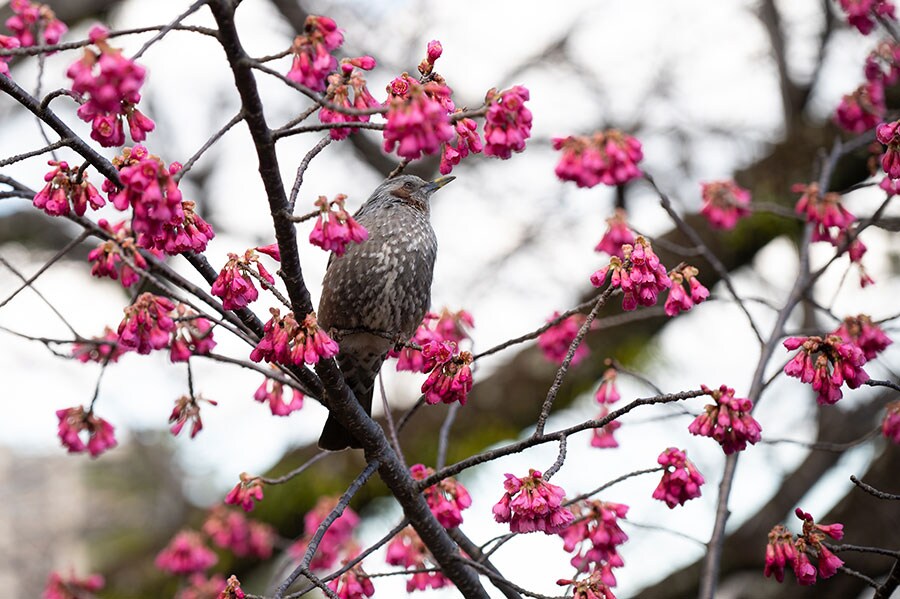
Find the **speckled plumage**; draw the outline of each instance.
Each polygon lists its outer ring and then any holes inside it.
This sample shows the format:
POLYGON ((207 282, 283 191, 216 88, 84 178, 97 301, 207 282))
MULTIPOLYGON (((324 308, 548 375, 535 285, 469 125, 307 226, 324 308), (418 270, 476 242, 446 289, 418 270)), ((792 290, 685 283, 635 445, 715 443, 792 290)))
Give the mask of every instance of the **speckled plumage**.
MULTIPOLYGON (((384 181, 353 217, 369 232, 369 238, 361 244, 351 244, 343 256, 332 255, 323 282, 323 291, 317 315, 320 326, 337 333, 340 349, 337 359, 348 385, 370 415, 375 378, 395 340, 405 340, 411 337, 430 306, 431 284, 438 243, 429 221, 429 196, 452 177, 430 183, 411 175, 404 175, 384 181)), ((360 446, 357 440, 330 415, 319 440, 320 448, 334 450, 360 446)))

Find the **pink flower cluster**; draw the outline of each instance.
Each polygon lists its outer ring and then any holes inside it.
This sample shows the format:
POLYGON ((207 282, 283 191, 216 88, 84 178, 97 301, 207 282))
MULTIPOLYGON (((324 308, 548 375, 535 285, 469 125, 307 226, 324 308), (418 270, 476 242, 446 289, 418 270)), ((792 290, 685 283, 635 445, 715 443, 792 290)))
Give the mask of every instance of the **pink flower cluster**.
POLYGON ((439 169, 442 175, 448 175, 452 170, 453 166, 458 165, 462 159, 467 157, 470 153, 474 154, 481 153, 483 149, 483 144, 477 132, 477 123, 469 118, 461 118, 453 124, 456 134, 455 145, 449 141, 444 144, 441 157, 439 169))
POLYGON ((617 372, 614 368, 607 368, 602 375, 601 383, 595 395, 596 403, 603 404, 612 404, 617 402, 622 398, 616 386, 617 372))
POLYGON ((369 578, 358 564, 339 577, 328 582, 328 587, 341 599, 360 599, 373 596, 375 591, 374 586, 369 578))
MULTIPOLYGON (((550 327, 539 335, 537 343, 546 359, 561 364, 565 358, 580 329, 586 320, 586 316, 582 314, 573 314, 550 327)), ((591 354, 587 344, 582 341, 576 349, 569 366, 575 366, 591 354)), ((560 316, 558 312, 554 312, 547 322, 551 323, 557 320, 560 316)))
POLYGON ((472 354, 466 351, 456 352, 457 347, 455 343, 448 341, 428 341, 422 349, 423 368, 429 375, 422 385, 421 390, 427 403, 434 404, 441 402, 449 404, 458 401, 461 405, 465 405, 468 393, 472 387, 473 381, 470 365, 473 360, 472 354))
POLYGON ((612 288, 619 287, 623 290, 623 309, 627 311, 634 310, 638 306, 652 306, 656 303, 659 293, 672 286, 672 282, 660 260, 653 251, 650 242, 640 235, 632 246, 628 244, 622 246, 624 260, 614 255, 610 260, 610 264, 595 272, 590 279, 594 287, 601 287, 611 270, 610 284, 612 288))
POLYGON ((11 0, 10 5, 13 15, 6 20, 5 24, 10 30, 18 41, 21 47, 28 47, 37 45, 39 36, 43 38, 43 43, 47 45, 56 45, 68 30, 67 26, 57 18, 54 12, 48 5, 33 3, 28 0, 11 0))
POLYGON ((225 503, 231 505, 240 505, 245 512, 251 512, 255 506, 255 502, 263 500, 263 481, 258 477, 244 472, 239 475, 240 482, 226 495, 225 503))
POLYGON ((92 362, 103 364, 117 362, 119 357, 129 351, 119 346, 119 335, 109 327, 105 327, 104 334, 87 341, 74 343, 72 349, 72 356, 83 363, 92 362))
POLYGON ((794 514, 803 521, 802 533, 795 538, 783 525, 775 525, 768 535, 765 560, 764 575, 768 577, 774 575, 778 582, 784 581, 784 566, 792 566, 798 583, 802 585, 813 585, 817 579, 817 568, 811 564, 809 556, 817 557, 819 577, 826 578, 833 576, 844 562, 830 551, 823 542, 826 536, 836 540, 843 538, 843 525, 838 523, 829 525, 816 524, 812 516, 797 508, 794 514))
POLYGON ((893 342, 878 325, 874 323, 868 315, 860 314, 846 317, 838 328, 831 334, 839 336, 843 339, 856 345, 861 349, 867 361, 872 360, 893 342))
POLYGON ((388 86, 388 90, 392 95, 386 115, 387 122, 384 131, 384 151, 393 152, 395 147, 398 155, 408 160, 419 159, 423 154, 436 154, 444 143, 450 141, 454 136, 455 131, 450 122, 448 112, 454 108, 450 96, 452 92, 449 87, 435 80, 420 84, 404 73, 399 82, 395 80, 388 86))
POLYGON ((175 305, 167 298, 155 295, 149 292, 144 292, 132 304, 124 309, 125 316, 118 328, 119 342, 121 347, 135 351, 140 354, 148 354, 153 350, 158 350, 169 346, 170 334, 175 330, 175 323, 170 314, 175 309, 175 305))
POLYGON ((504 482, 505 493, 499 502, 493 506, 494 517, 497 522, 510 524, 510 531, 516 533, 526 533, 541 531, 549 535, 559 533, 573 522, 574 516, 571 511, 561 504, 566 492, 560 487, 543 480, 541 472, 531 469, 528 475, 520 478, 508 473, 504 482))
POLYGON ((44 180, 48 183, 34 196, 33 205, 52 216, 60 216, 69 214, 71 202, 72 209, 79 217, 84 215, 89 204, 94 211, 105 205, 106 201, 102 198, 96 188, 87 181, 87 176, 83 172, 79 178, 79 168, 70 168, 67 162, 50 160, 48 164, 54 168, 44 175, 44 180))
MULTIPOLYGON (((222 298, 222 305, 225 310, 234 310, 243 308, 258 298, 258 292, 248 271, 254 263, 260 279, 273 286, 275 282, 274 278, 263 265, 254 249, 247 249, 242 257, 232 253, 228 253, 229 259, 223 267, 213 284, 211 290, 212 295, 222 298)), ((280 254, 276 259, 280 261, 280 254)), ((261 251, 261 248, 255 248, 261 251)))
POLYGON ((594 571, 587 577, 580 580, 558 579, 557 584, 561 586, 567 586, 572 585, 572 599, 617 599, 612 591, 603 579, 603 573, 599 571, 594 571))
POLYGON ((283 383, 277 380, 269 378, 265 379, 255 392, 253 396, 256 401, 262 403, 268 403, 271 413, 275 416, 287 416, 296 411, 302 409, 304 401, 304 394, 296 389, 290 389, 290 401, 285 401, 285 392, 283 383))
POLYGON ((178 533, 162 551, 156 556, 155 564, 158 569, 177 575, 186 575, 204 571, 217 563, 218 559, 215 553, 205 545, 203 538, 199 533, 194 531, 185 530, 178 533))
POLYGON ((817 183, 811 183, 807 185, 796 184, 791 187, 793 192, 802 194, 795 207, 795 213, 806 216, 807 222, 815 224, 812 241, 826 241, 835 246, 840 242, 839 234, 832 232, 833 227, 842 232, 855 221, 855 216, 843 207, 840 194, 832 192, 821 194, 817 183))
POLYGON ((510 158, 512 152, 522 152, 525 148, 525 141, 530 137, 532 124, 532 112, 524 105, 530 98, 529 90, 522 86, 516 85, 509 89, 499 93, 494 89, 489 90, 486 96, 485 103, 489 105, 484 124, 485 155, 497 157, 504 160, 510 158))
POLYGON ((658 462, 665 469, 661 481, 653 493, 653 498, 665 502, 670 509, 678 505, 682 505, 687 501, 701 496, 700 488, 705 482, 704 478, 691 461, 686 458, 686 452, 671 446, 659 455, 658 462))
POLYGON ((554 138, 552 141, 554 149, 563 151, 561 158, 555 169, 556 174, 562 181, 574 181, 578 187, 593 187, 600 183, 611 186, 622 185, 643 175, 637 164, 644 158, 640 141, 614 128, 588 136, 571 136, 564 138, 554 138))
POLYGON ((202 530, 212 541, 217 546, 230 551, 239 557, 250 556, 262 559, 268 559, 272 554, 276 533, 272 527, 264 523, 251 520, 238 511, 231 510, 220 505, 213 508, 202 526, 202 530))
MULTIPOLYGON (((472 340, 467 329, 474 327, 474 320, 471 314, 465 310, 452 312, 444 306, 440 313, 428 312, 412 337, 410 342, 421 347, 432 341, 448 341, 458 344, 465 340, 472 340)), ((401 350, 392 349, 388 356, 398 358, 397 370, 426 373, 425 360, 422 355, 422 350, 404 346, 401 350)))
POLYGON ((69 453, 80 453, 86 451, 93 457, 97 457, 104 452, 115 447, 117 442, 114 436, 114 427, 107 421, 97 416, 91 411, 85 411, 83 406, 57 410, 56 415, 59 421, 58 426, 58 437, 69 453), (83 439, 87 435, 87 444, 83 439))
POLYGON ((900 178, 900 121, 893 121, 893 122, 880 124, 876 129, 876 137, 879 142, 887 147, 882 157, 882 167, 889 178, 894 179, 900 178))
POLYGON ((857 28, 863 35, 867 35, 873 30, 875 23, 879 18, 895 20, 894 6, 891 0, 838 0, 842 10, 846 13, 847 21, 850 25, 857 28))
POLYGON ((122 146, 125 142, 122 118, 126 119, 132 140, 138 142, 146 140, 146 134, 155 128, 155 123, 136 108, 141 98, 139 91, 145 79, 145 69, 123 55, 121 49, 111 47, 107 42, 108 30, 96 25, 89 31, 89 38, 97 49, 85 48, 82 58, 69 67, 66 74, 72 81, 72 91, 88 98, 77 111, 78 117, 92 124, 91 138, 105 147, 122 146))
MULTIPOLYGON (((355 544, 352 538, 354 532, 360 521, 359 517, 350 507, 345 507, 343 512, 331 524, 326 531, 319 544, 316 552, 309 565, 310 569, 322 571, 330 569, 337 563, 342 553, 348 555, 354 552, 355 544)), ((312 538, 323 521, 328 517, 338 504, 338 498, 332 497, 321 497, 316 504, 304 517, 304 535, 287 550, 294 558, 299 559, 303 556, 312 538)))
POLYGON ((867 57, 864 66, 864 75, 867 81, 880 83, 884 86, 894 85, 900 78, 900 45, 891 40, 881 40, 867 57))
POLYGON ((350 242, 361 243, 368 239, 368 231, 362 226, 346 211, 344 205, 347 195, 339 194, 330 202, 326 196, 319 196, 315 203, 319 211, 319 216, 309 237, 310 243, 321 248, 326 251, 330 251, 339 256, 343 255, 350 242))
POLYGON ((617 256, 624 259, 623 245, 633 245, 635 241, 635 236, 629 227, 626 220, 627 214, 625 210, 621 208, 616 208, 613 216, 605 220, 609 226, 598 244, 595 248, 596 252, 604 252, 612 256, 617 256))
POLYGON ((885 414, 881 427, 883 436, 896 444, 900 444, 900 401, 895 401, 887 405, 885 414))
POLYGON ((685 266, 679 271, 673 271, 670 275, 672 283, 664 308, 667 315, 673 317, 683 311, 689 311, 693 306, 706 300, 709 296, 709 290, 700 283, 697 277, 699 271, 695 267, 685 266), (686 292, 684 285, 686 281, 689 288, 686 292))
MULTIPOLYGON (((365 77, 360 71, 353 69, 352 63, 346 62, 341 66, 350 66, 350 73, 334 73, 329 75, 326 96, 330 103, 344 108, 361 110, 381 106, 367 89, 365 77), (353 102, 350 101, 350 90, 353 90, 353 102)), ((371 116, 367 114, 349 114, 324 106, 319 112, 320 122, 328 123, 368 122, 371 116)), ((332 139, 337 140, 345 139, 356 129, 342 127, 330 129, 329 134, 332 139)), ((352 59, 364 64, 370 68, 374 67, 374 60, 370 57, 362 57, 358 59, 352 59), (362 58, 369 61, 362 62, 362 58)))
MULTIPOLYGON (((464 521, 460 512, 471 506, 472 501, 466 487, 451 477, 441 480, 438 484, 428 487, 423 492, 429 507, 440 524, 448 529, 457 527, 464 521)), ((434 469, 427 467, 422 464, 415 464, 410 469, 411 476, 415 480, 422 481, 435 473, 434 469)))
POLYGON ((192 439, 202 430, 203 426, 200 414, 200 402, 206 402, 214 406, 218 405, 216 401, 206 399, 200 396, 194 396, 184 395, 175 401, 175 405, 168 421, 171 424, 170 431, 174 436, 178 436, 185 425, 189 420, 191 423, 191 429, 190 436, 192 439))
POLYGON ((94 574, 82 579, 77 578, 73 573, 66 577, 54 571, 49 574, 46 585, 43 592, 42 599, 77 599, 100 590, 105 586, 105 579, 99 574, 94 574))
POLYGON ((695 435, 710 437, 720 443, 726 455, 745 450, 747 443, 755 444, 761 439, 761 427, 751 414, 753 404, 748 398, 735 398, 733 389, 723 385, 717 390, 713 390, 701 384, 702 389, 714 400, 715 404, 706 404, 704 413, 700 414, 688 427, 689 432, 695 435))
POLYGON ((750 207, 751 195, 749 190, 740 187, 734 181, 728 180, 701 183, 701 193, 703 204, 700 212, 714 228, 729 230, 734 228, 739 220, 751 213, 750 207))
POLYGON ((208 355, 216 345, 212 331, 212 323, 208 320, 203 318, 183 304, 179 304, 176 309, 176 327, 172 335, 170 343, 170 359, 173 363, 186 361, 193 355, 208 355))
MULTIPOLYGON (((433 558, 413 528, 407 527, 391 540, 387 547, 386 560, 388 564, 402 567, 408 570, 420 570, 431 569, 433 558)), ((452 585, 451 581, 439 570, 433 571, 423 571, 414 573, 411 578, 407 580, 406 589, 408 593, 418 590, 436 589, 452 585)))
POLYGON ((783 369, 786 375, 800 379, 804 383, 811 383, 813 390, 817 392, 817 401, 820 405, 833 404, 842 398, 841 387, 845 382, 850 389, 856 389, 869 379, 869 375, 862 369, 867 360, 863 351, 854 343, 832 333, 824 338, 817 336, 789 338, 782 343, 789 350, 799 350, 783 369))
POLYGON ((325 83, 328 75, 337 68, 337 59, 330 53, 343 45, 343 37, 342 30, 338 29, 335 21, 325 16, 309 15, 306 19, 304 26, 304 33, 295 38, 291 50, 294 55, 291 69, 287 74, 287 78, 318 92, 325 91, 326 87, 325 83))
POLYGON ((134 240, 133 234, 127 221, 123 221, 111 226, 106 219, 100 219, 97 224, 111 235, 111 239, 103 241, 88 254, 88 260, 93 263, 91 270, 91 274, 96 277, 107 277, 121 282, 122 286, 128 288, 139 281, 141 276, 131 265, 145 271, 148 266, 146 259, 139 251, 134 240))
POLYGON ((282 318, 277 308, 270 308, 271 318, 264 327, 264 335, 250 355, 250 359, 255 362, 265 361, 285 364, 316 364, 322 358, 328 359, 338 354, 339 347, 317 324, 315 313, 308 314, 301 323, 297 323, 291 311, 282 318))
MULTIPOLYGON (((616 387, 617 370, 609 367, 604 373, 599 387, 595 395, 596 401, 602 406, 595 420, 599 421, 607 417, 610 412, 609 405, 618 401, 621 397, 616 387)), ((620 446, 614 436, 615 431, 621 427, 621 422, 614 420, 602 427, 594 428, 590 446, 598 448, 614 448, 620 446)))
POLYGON ((878 80, 861 84, 852 94, 844 95, 835 112, 834 121, 841 128, 851 133, 862 133, 875 127, 883 118, 887 110, 885 98, 884 85, 878 80))
POLYGON ((604 583, 610 586, 616 586, 616 580, 611 568, 622 567, 624 563, 616 548, 628 540, 627 534, 620 528, 618 520, 625 518, 629 509, 627 505, 595 500, 587 500, 572 506, 575 518, 573 524, 559 533, 564 542, 564 551, 574 554, 570 563, 579 572, 586 572, 592 570, 601 572, 604 583))
MULTIPOLYGON (((18 39, 10 36, 0 35, 0 49, 6 50, 20 47, 20 43, 18 39)), ((0 75, 10 77, 11 75, 8 64, 12 60, 13 56, 2 56, 0 59, 0 75)))

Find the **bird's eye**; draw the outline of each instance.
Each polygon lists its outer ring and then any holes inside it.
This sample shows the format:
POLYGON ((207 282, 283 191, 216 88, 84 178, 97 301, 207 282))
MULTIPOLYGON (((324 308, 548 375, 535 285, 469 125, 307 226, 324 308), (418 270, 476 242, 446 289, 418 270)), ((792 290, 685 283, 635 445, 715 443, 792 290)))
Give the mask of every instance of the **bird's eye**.
POLYGON ((409 181, 408 181, 404 183, 403 187, 408 190, 413 190, 414 188, 415 187, 413 182, 409 181))

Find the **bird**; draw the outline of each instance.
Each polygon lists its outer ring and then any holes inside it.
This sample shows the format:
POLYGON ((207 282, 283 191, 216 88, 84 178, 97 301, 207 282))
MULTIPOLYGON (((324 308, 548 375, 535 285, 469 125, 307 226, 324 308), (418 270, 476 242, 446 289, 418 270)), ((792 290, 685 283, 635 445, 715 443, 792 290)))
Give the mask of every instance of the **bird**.
MULTIPOLYGON (((368 231, 368 239, 358 244, 350 244, 343 255, 332 253, 324 276, 322 293, 317 313, 318 325, 337 337, 339 349, 336 359, 346 382, 367 413, 371 415, 375 379, 388 353, 397 342, 409 340, 429 310, 434 266, 437 253, 437 240, 430 222, 430 199, 432 194, 456 178, 448 175, 429 182, 409 174, 390 178, 381 183, 352 217, 368 231)), ((362 448, 361 443, 330 413, 318 441, 319 448, 336 451, 348 448, 362 448)))

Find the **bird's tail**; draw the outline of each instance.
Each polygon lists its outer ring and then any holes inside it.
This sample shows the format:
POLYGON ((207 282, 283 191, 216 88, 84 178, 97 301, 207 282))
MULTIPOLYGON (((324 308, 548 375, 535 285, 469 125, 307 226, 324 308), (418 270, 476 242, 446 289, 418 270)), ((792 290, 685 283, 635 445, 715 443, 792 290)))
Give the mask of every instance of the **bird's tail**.
MULTIPOLYGON (((376 377, 385 358, 385 354, 380 352, 365 352, 360 354, 342 351, 338 356, 337 360, 346 382, 368 415, 371 415, 373 394, 376 377)), ((347 448, 362 448, 361 443, 341 424, 329 413, 318 443, 320 448, 335 451, 347 448)))

